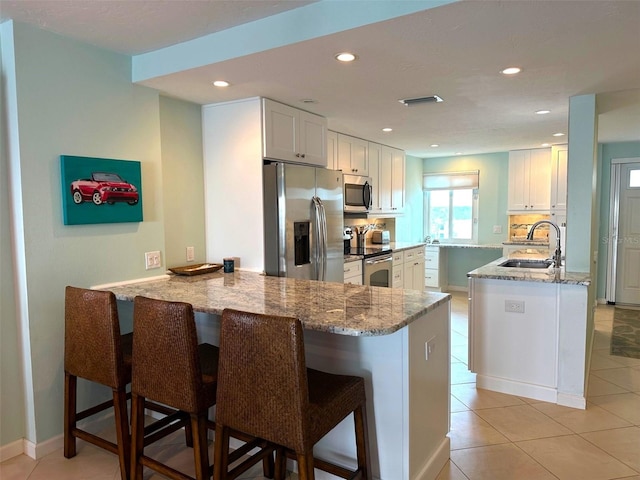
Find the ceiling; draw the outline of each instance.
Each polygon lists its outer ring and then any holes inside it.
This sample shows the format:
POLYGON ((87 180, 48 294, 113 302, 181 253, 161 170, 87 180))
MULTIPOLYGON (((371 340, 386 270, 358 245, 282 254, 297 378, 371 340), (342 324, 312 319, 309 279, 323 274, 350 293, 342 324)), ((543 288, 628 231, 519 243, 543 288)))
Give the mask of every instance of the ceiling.
MULTIPOLYGON (((255 96, 268 97, 328 117, 329 128, 400 148, 417 157, 433 157, 483 153, 538 147, 543 143, 567 143, 567 137, 554 137, 553 133, 567 133, 569 96, 598 93, 599 142, 640 141, 640 0, 466 0, 316 38, 154 78, 140 82, 171 96, 202 104, 255 96), (444 102, 405 107, 397 100, 437 94, 444 102), (339 64, 332 56, 346 49, 359 55, 357 61, 348 65, 339 64), (499 73, 503 68, 515 65, 523 68, 520 74, 509 78, 499 73), (227 89, 214 88, 210 81, 223 77, 233 84, 227 89), (547 116, 533 113, 541 109, 552 110, 547 116), (383 126, 393 128, 393 132, 382 133, 383 126)), ((127 1, 73 0, 0 0, 0 20, 13 19, 130 56, 154 51, 314 3, 294 0, 131 0, 127 1)), ((360 0, 363 9, 369 1, 381 0, 360 0)))

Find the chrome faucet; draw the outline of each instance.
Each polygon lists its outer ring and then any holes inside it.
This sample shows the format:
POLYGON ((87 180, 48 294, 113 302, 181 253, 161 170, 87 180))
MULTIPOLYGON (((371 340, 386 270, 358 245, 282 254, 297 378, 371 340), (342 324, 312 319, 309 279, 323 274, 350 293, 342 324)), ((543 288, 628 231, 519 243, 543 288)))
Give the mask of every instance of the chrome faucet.
POLYGON ((560 230, 558 226, 554 223, 550 221, 546 220, 541 220, 534 223, 531 228, 527 236, 527 240, 533 240, 533 235, 536 228, 541 224, 546 223, 554 227, 556 231, 556 248, 553 257, 553 268, 560 268, 562 263, 560 230))

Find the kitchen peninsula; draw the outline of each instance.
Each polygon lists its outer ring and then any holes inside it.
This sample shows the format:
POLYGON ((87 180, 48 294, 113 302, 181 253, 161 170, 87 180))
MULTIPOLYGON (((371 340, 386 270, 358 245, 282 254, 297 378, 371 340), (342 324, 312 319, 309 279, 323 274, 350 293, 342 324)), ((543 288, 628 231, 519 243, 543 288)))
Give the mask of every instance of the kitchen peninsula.
MULTIPOLYGON (((265 276, 255 272, 238 271, 226 274, 219 272, 198 276, 174 276, 124 285, 95 287, 112 290, 120 301, 130 302, 138 295, 165 300, 189 302, 193 305, 201 339, 218 344, 219 316, 225 307, 261 313, 299 317, 304 327, 307 364, 311 367, 333 372, 364 376, 367 389, 369 433, 374 478, 384 480, 435 479, 449 457, 449 418, 450 296, 445 294, 265 276)), ((352 420, 349 416, 319 443, 315 449, 317 456, 348 466, 356 464, 352 420)))
POLYGON ((501 266, 508 258, 504 257, 468 273, 469 281, 469 369, 476 374, 476 387, 582 409, 586 408, 587 332, 585 321, 587 317, 589 274, 568 272, 563 268, 525 268, 501 266))

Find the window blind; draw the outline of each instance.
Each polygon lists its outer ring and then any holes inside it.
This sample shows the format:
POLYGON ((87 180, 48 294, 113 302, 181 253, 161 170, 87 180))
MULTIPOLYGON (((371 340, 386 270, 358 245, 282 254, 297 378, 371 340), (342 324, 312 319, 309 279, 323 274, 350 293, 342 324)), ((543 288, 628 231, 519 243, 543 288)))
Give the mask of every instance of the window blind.
POLYGON ((449 172, 423 174, 423 190, 441 190, 464 189, 477 189, 479 186, 479 170, 473 171, 449 172))

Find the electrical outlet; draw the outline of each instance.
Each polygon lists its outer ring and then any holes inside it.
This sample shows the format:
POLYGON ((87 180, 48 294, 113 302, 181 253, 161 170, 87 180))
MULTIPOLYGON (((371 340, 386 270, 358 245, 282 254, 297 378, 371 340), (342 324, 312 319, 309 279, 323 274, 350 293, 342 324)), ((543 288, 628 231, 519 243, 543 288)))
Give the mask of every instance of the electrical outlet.
POLYGON ((189 261, 194 261, 195 256, 194 247, 192 246, 190 247, 186 247, 186 261, 191 262, 189 261))
POLYGON ((524 313, 525 311, 525 302, 523 301, 509 300, 505 300, 505 312, 520 313, 524 313))
POLYGON ((436 337, 433 337, 426 342, 425 343, 425 360, 428 361, 430 356, 432 356, 435 350, 436 345, 435 340, 436 337))
POLYGON ((145 266, 146 270, 160 268, 161 264, 160 251, 145 252, 145 266))

